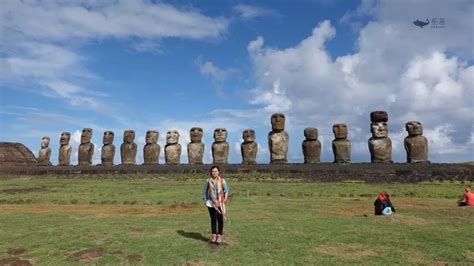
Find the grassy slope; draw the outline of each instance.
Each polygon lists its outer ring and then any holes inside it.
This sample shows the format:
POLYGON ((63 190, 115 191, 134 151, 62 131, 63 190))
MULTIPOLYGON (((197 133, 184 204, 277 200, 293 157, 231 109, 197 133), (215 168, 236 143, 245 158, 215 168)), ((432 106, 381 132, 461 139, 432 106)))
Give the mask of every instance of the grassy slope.
POLYGON ((464 185, 457 183, 390 184, 369 185, 360 183, 315 183, 275 180, 256 175, 251 182, 228 177, 232 195, 228 205, 231 222, 225 226, 225 245, 218 248, 205 242, 209 232, 208 214, 201 201, 203 180, 193 176, 171 176, 154 176, 113 179, 75 179, 56 177, 33 179, 27 177, 0 180, 0 240, 0 259, 10 257, 7 250, 22 247, 28 250, 19 257, 29 259, 35 264, 70 264, 66 259, 75 251, 85 248, 103 248, 107 253, 94 261, 99 264, 114 264, 126 262, 129 255, 139 255, 145 264, 201 264, 224 263, 236 264, 343 263, 393 264, 474 263, 474 247, 472 243, 474 208, 457 208, 454 204, 464 185), (390 217, 373 217, 372 203, 377 193, 385 189, 391 196, 398 213, 390 217))

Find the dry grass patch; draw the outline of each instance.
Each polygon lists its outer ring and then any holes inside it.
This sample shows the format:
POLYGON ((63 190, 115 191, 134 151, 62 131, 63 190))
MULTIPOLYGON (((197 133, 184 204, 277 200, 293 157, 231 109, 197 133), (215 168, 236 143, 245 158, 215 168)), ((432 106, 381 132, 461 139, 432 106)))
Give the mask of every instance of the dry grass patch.
POLYGON ((316 251, 332 256, 344 259, 350 261, 357 261, 365 258, 370 257, 378 256, 377 252, 367 247, 361 245, 353 244, 339 244, 335 246, 322 246, 316 247, 316 251))

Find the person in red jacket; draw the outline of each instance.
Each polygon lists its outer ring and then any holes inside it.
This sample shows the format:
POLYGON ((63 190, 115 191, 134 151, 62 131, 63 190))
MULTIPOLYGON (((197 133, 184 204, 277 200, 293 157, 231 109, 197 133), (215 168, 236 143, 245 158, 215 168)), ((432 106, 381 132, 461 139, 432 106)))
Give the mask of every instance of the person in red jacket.
POLYGON ((375 215, 391 215, 395 210, 392 203, 391 202, 388 193, 384 192, 380 192, 377 198, 374 203, 375 215))
POLYGON ((474 206, 474 195, 471 190, 471 185, 468 185, 465 189, 465 191, 463 195, 457 202, 458 206, 474 206))

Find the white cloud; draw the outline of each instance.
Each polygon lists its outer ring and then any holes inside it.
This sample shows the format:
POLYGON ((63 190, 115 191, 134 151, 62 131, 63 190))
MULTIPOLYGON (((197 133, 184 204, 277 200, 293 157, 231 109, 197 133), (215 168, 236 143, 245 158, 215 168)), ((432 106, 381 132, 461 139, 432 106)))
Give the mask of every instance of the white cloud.
POLYGON ((124 38, 135 37, 147 39, 154 38, 175 37, 197 39, 221 36, 227 30, 228 22, 225 18, 213 18, 205 16, 194 10, 181 10, 170 5, 159 3, 154 5, 151 1, 139 0, 109 2, 102 5, 87 5, 77 1, 69 3, 62 1, 20 1, 8 0, 3 2, 1 14, 4 21, 3 27, 6 33, 15 32, 22 33, 27 37, 41 40, 54 41, 68 40, 72 38, 124 38))
MULTIPOLYGON (((260 36, 249 43, 247 48, 253 62, 256 85, 251 103, 261 105, 264 110, 285 112, 292 125, 288 131, 314 125, 319 128, 323 144, 330 148, 332 123, 343 122, 348 124, 356 160, 366 161, 368 157, 367 140, 369 136, 369 112, 376 110, 386 110, 389 114, 390 135, 394 144, 394 157, 396 161, 405 161, 403 139, 406 134, 403 123, 410 120, 422 121, 428 138, 432 137, 430 149, 431 154, 445 154, 447 161, 455 150, 471 161, 474 157, 474 145, 468 142, 473 133, 474 109, 474 86, 473 79, 474 67, 467 62, 473 58, 471 36, 465 32, 474 32, 474 24, 466 22, 472 17, 473 6, 462 2, 451 3, 439 2, 420 2, 416 3, 383 1, 375 3, 368 2, 358 12, 372 15, 376 18, 360 30, 357 45, 357 52, 332 59, 324 44, 335 36, 335 28, 326 20, 313 29, 311 35, 293 47, 278 49, 264 46, 264 39, 260 36), (427 28, 422 31, 411 23, 417 18, 427 16, 445 17, 446 29, 427 28), (440 131, 440 125, 446 125, 448 130, 440 131), (401 12, 400 4, 409 12, 401 12), (440 138, 447 138, 441 143, 440 138)), ((290 153, 299 154, 298 144, 290 139, 290 153)), ((327 149, 324 156, 331 157, 331 150, 327 149)), ((290 136, 298 136, 301 132, 292 132, 290 136)))
POLYGON ((269 8, 266 8, 255 6, 243 4, 239 4, 239 5, 234 6, 233 10, 243 19, 247 20, 249 19, 253 19, 259 17, 275 15, 278 13, 274 10, 269 8))
POLYGON ((0 82, 14 88, 30 88, 29 91, 48 97, 61 99, 73 106, 92 110, 103 113, 110 113, 114 103, 110 98, 106 105, 104 99, 109 94, 93 92, 102 88, 90 87, 90 81, 100 79, 86 67, 88 58, 80 55, 78 49, 85 41, 112 38, 130 40, 131 47, 140 52, 161 53, 160 39, 171 37, 191 39, 217 38, 225 34, 229 23, 227 19, 218 17, 214 18, 203 15, 196 10, 188 9, 179 9, 170 5, 161 3, 155 4, 147 0, 115 1, 74 1, 70 2, 60 1, 23 1, 7 0, 2 2, 0 13, 1 24, 0 45, 0 82))
POLYGON ((218 67, 211 61, 202 62, 202 58, 198 57, 195 62, 199 68, 201 75, 205 76, 210 78, 215 90, 216 95, 222 98, 225 98, 225 94, 224 83, 230 76, 236 73, 236 70, 232 69, 222 69, 218 67))

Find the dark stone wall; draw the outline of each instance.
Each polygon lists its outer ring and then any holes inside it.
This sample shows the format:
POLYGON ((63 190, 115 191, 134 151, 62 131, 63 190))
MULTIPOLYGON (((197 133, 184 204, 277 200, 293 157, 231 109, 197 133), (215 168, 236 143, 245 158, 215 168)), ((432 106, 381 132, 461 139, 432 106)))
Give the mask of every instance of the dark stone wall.
MULTIPOLYGON (((302 178, 311 181, 337 182, 348 180, 357 180, 369 183, 394 182, 407 182, 414 183, 424 181, 447 180, 474 181, 474 165, 458 164, 406 164, 402 163, 388 164, 380 164, 362 163, 342 165, 330 163, 322 163, 320 164, 290 164, 272 165, 268 164, 246 165, 236 164, 220 165, 222 174, 231 173, 235 176, 245 178, 247 173, 269 173, 276 178, 302 178)), ((211 165, 184 165, 127 165, 105 166, 20 166, 0 166, 0 178, 5 178, 16 175, 67 175, 72 177, 76 176, 97 175, 116 175, 165 174, 169 173, 178 174, 192 174, 207 175, 211 165)))
POLYGON ((33 153, 24 145, 20 143, 0 142, 0 167, 7 166, 31 166, 36 164, 36 159, 33 153))

